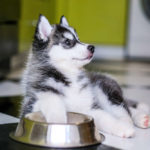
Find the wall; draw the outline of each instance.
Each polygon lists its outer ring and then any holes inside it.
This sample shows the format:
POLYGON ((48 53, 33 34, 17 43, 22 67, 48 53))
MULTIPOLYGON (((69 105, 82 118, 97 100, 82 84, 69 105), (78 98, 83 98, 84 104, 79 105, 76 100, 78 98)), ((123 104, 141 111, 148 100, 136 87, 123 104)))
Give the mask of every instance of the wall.
POLYGON ((79 34, 80 39, 87 42, 99 44, 114 45, 123 45, 125 44, 125 40, 127 12, 127 7, 128 1, 126 0, 57 0, 56 9, 56 17, 55 21, 58 22, 59 18, 62 14, 66 15, 71 25, 75 27, 77 30, 79 34))
POLYGON ((81 40, 85 42, 98 44, 109 45, 121 45, 121 46, 125 44, 126 22, 127 4, 128 0, 21 0, 21 14, 19 24, 19 50, 22 51, 28 49, 31 43, 36 23, 39 13, 41 13, 49 19, 51 23, 59 23, 59 18, 60 20, 61 15, 65 15, 69 21, 70 25, 76 28, 77 31, 81 40))
POLYGON ((21 51, 28 50, 30 46, 32 41, 35 28, 39 14, 43 14, 44 15, 53 23, 54 21, 54 17, 55 17, 54 13, 55 7, 55 0, 21 0, 20 8, 21 6, 20 12, 19 29, 19 51, 21 51))

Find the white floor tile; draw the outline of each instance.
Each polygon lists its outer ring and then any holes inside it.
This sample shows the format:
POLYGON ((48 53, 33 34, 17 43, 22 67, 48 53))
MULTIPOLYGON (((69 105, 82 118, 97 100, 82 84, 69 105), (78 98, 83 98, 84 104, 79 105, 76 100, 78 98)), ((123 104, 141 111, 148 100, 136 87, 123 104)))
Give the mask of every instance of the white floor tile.
POLYGON ((17 118, 6 114, 0 113, 0 124, 4 124, 15 123, 19 122, 19 119, 17 118))
POLYGON ((105 140, 103 144, 104 144, 115 147, 120 149, 129 150, 150 150, 150 129, 142 129, 136 128, 136 133, 135 137, 131 138, 123 138, 117 137, 107 134, 103 133, 105 136, 105 140))
POLYGON ((17 83, 10 81, 2 81, 4 82, 0 82, 0 97, 5 97, 6 96, 7 97, 12 96, 16 96, 21 95, 22 92, 21 87, 19 83, 17 83))

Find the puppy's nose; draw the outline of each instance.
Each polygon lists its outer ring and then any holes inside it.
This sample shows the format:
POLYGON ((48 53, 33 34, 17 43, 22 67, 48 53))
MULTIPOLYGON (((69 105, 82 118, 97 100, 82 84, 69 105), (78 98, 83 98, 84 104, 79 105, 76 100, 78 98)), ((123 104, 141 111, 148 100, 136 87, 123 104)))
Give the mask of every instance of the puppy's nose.
POLYGON ((92 45, 88 45, 87 49, 92 53, 94 53, 95 47, 92 45))

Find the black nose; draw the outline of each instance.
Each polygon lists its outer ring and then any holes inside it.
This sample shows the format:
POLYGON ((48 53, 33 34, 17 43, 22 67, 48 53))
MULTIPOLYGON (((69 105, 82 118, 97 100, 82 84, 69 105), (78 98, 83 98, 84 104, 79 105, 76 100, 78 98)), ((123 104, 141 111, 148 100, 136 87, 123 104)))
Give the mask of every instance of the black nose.
POLYGON ((92 45, 88 45, 87 49, 92 53, 94 53, 94 51, 95 47, 92 45))

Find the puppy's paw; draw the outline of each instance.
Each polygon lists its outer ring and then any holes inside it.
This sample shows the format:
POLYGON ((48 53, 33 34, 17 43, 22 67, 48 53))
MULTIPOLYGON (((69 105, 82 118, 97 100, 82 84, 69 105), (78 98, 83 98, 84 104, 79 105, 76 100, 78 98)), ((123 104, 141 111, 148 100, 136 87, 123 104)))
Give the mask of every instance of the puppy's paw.
POLYGON ((135 135, 135 131, 133 126, 128 125, 121 123, 117 125, 115 131, 114 129, 114 133, 113 134, 122 138, 129 138, 134 136, 135 135))
POLYGON ((133 117, 134 123, 137 127, 142 128, 149 128, 150 126, 150 115, 142 114, 137 114, 137 115, 133 117))
POLYGON ((25 117, 31 120, 41 122, 46 122, 46 120, 42 113, 40 112, 34 112, 32 113, 26 114, 25 117))
POLYGON ((64 114, 60 114, 62 113, 58 114, 46 114, 46 116, 45 117, 47 122, 50 123, 67 123, 67 116, 64 114))

